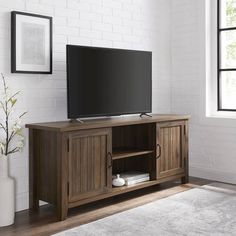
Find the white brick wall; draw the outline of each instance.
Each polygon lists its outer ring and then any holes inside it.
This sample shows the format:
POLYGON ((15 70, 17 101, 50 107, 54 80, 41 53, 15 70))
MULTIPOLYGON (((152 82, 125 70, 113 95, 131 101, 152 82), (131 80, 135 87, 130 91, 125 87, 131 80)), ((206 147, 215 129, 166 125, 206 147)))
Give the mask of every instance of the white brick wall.
MULTIPOLYGON (((67 118, 66 105, 66 86, 65 45, 68 43, 72 44, 137 49, 149 50, 153 51, 153 112, 166 113, 170 112, 170 65, 171 61, 170 52, 170 0, 0 0, 0 72, 4 73, 12 89, 23 91, 18 106, 18 111, 27 109, 28 113, 25 122, 27 123, 60 120, 64 120, 67 118), (10 74, 10 11, 15 10, 43 14, 53 16, 53 75, 42 75, 10 74)), ((10 162, 10 174, 16 178, 16 210, 20 210, 28 208, 28 134, 25 129, 26 145, 24 152, 11 157, 10 162)))
POLYGON ((212 179, 225 182, 230 182, 236 184, 236 147, 235 143, 236 139, 236 131, 235 124, 230 127, 230 120, 226 120, 219 118, 217 122, 215 118, 206 118, 204 110, 205 105, 204 94, 206 81, 206 77, 204 73, 205 52, 204 47, 205 40, 204 29, 204 0, 172 0, 171 7, 172 23, 171 34, 172 70, 171 95, 172 113, 188 113, 192 115, 190 126, 190 174, 200 177, 212 179))

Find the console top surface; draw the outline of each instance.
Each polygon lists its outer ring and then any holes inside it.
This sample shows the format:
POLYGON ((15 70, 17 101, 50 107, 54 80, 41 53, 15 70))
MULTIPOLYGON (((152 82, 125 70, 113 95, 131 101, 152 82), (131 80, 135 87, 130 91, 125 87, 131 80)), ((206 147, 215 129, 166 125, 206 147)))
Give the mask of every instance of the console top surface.
POLYGON ((188 120, 190 119, 190 115, 186 115, 166 114, 152 114, 152 117, 148 117, 132 116, 113 117, 109 118, 83 119, 83 123, 79 122, 63 121, 50 122, 40 123, 26 124, 26 128, 34 129, 47 130, 63 132, 88 129, 99 128, 107 128, 119 126, 132 125, 152 123, 163 122, 173 121, 188 120))

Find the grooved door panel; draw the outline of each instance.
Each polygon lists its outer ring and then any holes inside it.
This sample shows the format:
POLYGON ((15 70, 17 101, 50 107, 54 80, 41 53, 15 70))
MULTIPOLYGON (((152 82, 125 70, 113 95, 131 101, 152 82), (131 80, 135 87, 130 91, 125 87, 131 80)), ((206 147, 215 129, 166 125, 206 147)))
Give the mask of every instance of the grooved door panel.
POLYGON ((97 130, 81 131, 69 135, 69 197, 69 201, 72 202, 87 198, 110 191, 112 187, 111 181, 112 177, 112 169, 110 165, 108 165, 110 155, 107 154, 111 151, 111 129, 95 129, 97 130))
POLYGON ((157 124, 157 153, 159 157, 157 160, 157 178, 161 178, 182 173, 184 173, 184 150, 185 145, 184 138, 184 122, 173 122, 169 123, 163 123, 157 124))

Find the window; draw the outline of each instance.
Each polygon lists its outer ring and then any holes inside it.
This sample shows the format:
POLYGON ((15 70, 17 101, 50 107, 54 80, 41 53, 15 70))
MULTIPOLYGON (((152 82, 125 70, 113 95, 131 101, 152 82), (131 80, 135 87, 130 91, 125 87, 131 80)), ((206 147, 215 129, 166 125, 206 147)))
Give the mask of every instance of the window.
POLYGON ((218 0, 218 54, 217 58, 218 76, 218 87, 217 91, 218 97, 218 111, 236 111, 236 0, 218 0))

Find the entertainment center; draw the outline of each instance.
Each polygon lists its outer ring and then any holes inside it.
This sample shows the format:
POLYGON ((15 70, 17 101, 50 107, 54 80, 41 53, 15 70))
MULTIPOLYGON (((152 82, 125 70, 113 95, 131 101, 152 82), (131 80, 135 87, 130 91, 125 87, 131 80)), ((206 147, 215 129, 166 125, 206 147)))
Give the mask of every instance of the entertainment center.
POLYGON ((149 117, 130 116, 126 117, 86 120, 82 123, 72 123, 68 121, 31 124, 26 125, 29 130, 29 135, 30 203, 30 209, 38 209, 40 199, 56 206, 58 220, 64 220, 67 216, 68 209, 84 204, 153 185, 180 178, 184 184, 188 181, 188 121, 190 117, 187 115, 153 115, 149 117), (122 187, 112 187, 112 175, 120 173, 126 171, 140 171, 150 173, 150 181, 122 187))
POLYGON ((88 203, 158 184, 163 182, 181 178, 183 184, 188 182, 188 115, 151 115, 146 113, 152 113, 152 52, 144 51, 71 45, 66 45, 67 65, 67 116, 70 121, 33 124, 26 125, 29 130, 29 204, 31 209, 38 209, 40 200, 56 205, 58 220, 63 220, 67 218, 68 209, 88 203), (133 116, 113 117, 128 114, 133 116), (93 117, 111 117, 97 119, 93 117))

